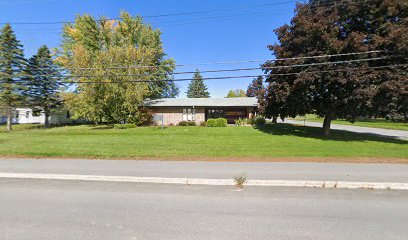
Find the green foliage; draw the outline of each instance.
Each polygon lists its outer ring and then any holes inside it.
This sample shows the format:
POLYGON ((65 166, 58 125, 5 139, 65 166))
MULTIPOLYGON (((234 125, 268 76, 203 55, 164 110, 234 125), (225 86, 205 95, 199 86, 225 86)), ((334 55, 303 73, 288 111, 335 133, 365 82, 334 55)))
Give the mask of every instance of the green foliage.
POLYGON ((45 114, 45 127, 49 127, 48 117, 52 109, 59 105, 61 103, 61 99, 58 95, 61 87, 60 79, 61 75, 53 61, 50 50, 44 45, 38 49, 37 54, 32 56, 28 61, 25 71, 26 76, 24 80, 28 81, 26 91, 25 89, 26 101, 30 107, 41 109, 45 114))
POLYGON ((25 62, 23 50, 22 46, 17 39, 15 34, 10 25, 6 24, 0 31, 0 106, 4 108, 7 116, 7 129, 9 132, 12 128, 12 116, 14 108, 15 108, 22 104, 23 100, 23 93, 24 87, 21 81, 21 74, 24 69, 25 62))
POLYGON ((73 114, 74 118, 82 117, 95 122, 119 123, 133 121, 139 111, 139 107, 144 98, 167 96, 173 97, 177 95, 177 88, 172 81, 162 81, 171 78, 171 74, 175 68, 173 59, 166 59, 161 40, 161 32, 144 23, 140 17, 133 17, 125 12, 121 12, 119 20, 110 20, 106 18, 96 19, 88 15, 78 16, 73 24, 68 24, 64 26, 63 42, 59 49, 57 61, 74 75, 85 76, 73 79, 80 82, 76 88, 76 92, 65 95, 66 106, 73 114), (116 66, 136 66, 134 65, 149 66, 156 66, 153 68, 106 68, 116 66), (150 82, 129 82, 129 75, 137 75, 137 80, 150 82), (89 75, 93 77, 85 77, 89 75), (86 83, 93 82, 93 84, 86 83))
POLYGON ((183 121, 179 122, 178 126, 196 126, 196 122, 194 121, 183 121))
POLYGON ((154 124, 152 111, 147 108, 140 108, 138 112, 136 114, 134 121, 133 120, 132 122, 133 118, 130 118, 129 121, 134 123, 138 126, 150 126, 154 124))
POLYGON ((200 74, 199 70, 196 70, 193 79, 188 86, 187 95, 188 98, 208 98, 210 97, 210 93, 209 93, 206 85, 205 84, 201 74, 200 74))
POLYGON ((227 119, 223 118, 217 118, 215 119, 208 119, 206 123, 206 126, 209 127, 226 127, 227 125, 227 119))
POLYGON ((391 114, 395 113, 408 118, 408 68, 404 65, 408 64, 408 59, 400 56, 408 56, 408 1, 402 0, 382 1, 384 0, 340 1, 334 6, 320 3, 328 2, 321 0, 312 0, 302 4, 298 4, 295 11, 295 15, 290 22, 275 30, 279 43, 268 47, 278 59, 320 55, 352 53, 380 50, 385 52, 374 54, 365 54, 350 56, 342 56, 320 59, 300 59, 289 61, 281 61, 267 62, 262 66, 274 68, 265 68, 265 72, 275 74, 267 78, 268 85, 267 104, 265 113, 267 117, 293 117, 310 113, 314 113, 325 117, 324 125, 324 134, 328 135, 330 131, 330 122, 336 118, 346 119, 353 123, 356 118, 391 114), (316 63, 366 59, 386 56, 388 53, 391 57, 379 60, 352 62, 345 64, 310 64, 316 63), (299 67, 278 68, 283 65, 298 65, 299 67), (392 65, 400 65, 394 68, 380 68, 392 65), (286 74, 296 72, 301 74, 286 74), (310 65, 300 67, 304 64, 310 65))
POLYGON ((245 91, 241 89, 238 89, 234 90, 230 90, 227 95, 226 98, 244 97, 247 97, 245 91))
POLYGON ((266 119, 263 117, 256 117, 254 121, 254 125, 258 126, 262 126, 266 124, 266 119))
POLYGON ((238 126, 250 125, 254 124, 254 119, 252 118, 240 118, 236 120, 235 119, 235 124, 238 126))
POLYGON ((135 128, 137 127, 136 124, 114 124, 114 128, 119 129, 124 129, 135 128))

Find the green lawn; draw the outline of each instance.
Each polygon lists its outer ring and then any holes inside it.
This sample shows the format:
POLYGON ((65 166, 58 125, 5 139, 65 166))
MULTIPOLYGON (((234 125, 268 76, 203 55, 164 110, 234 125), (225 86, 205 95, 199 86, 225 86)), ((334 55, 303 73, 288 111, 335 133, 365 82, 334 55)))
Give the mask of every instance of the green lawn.
MULTIPOLYGON (((397 122, 392 122, 388 120, 382 119, 374 119, 358 120, 354 123, 350 123, 349 121, 345 120, 338 119, 331 122, 334 124, 350 125, 357 126, 367 127, 380 128, 391 129, 400 130, 404 130, 408 131, 408 125, 407 123, 397 122)), ((322 122, 323 124, 323 118, 320 118, 315 115, 311 114, 307 114, 306 117, 306 121, 317 122, 322 122)), ((303 121, 305 118, 304 116, 300 116, 295 118, 295 120, 303 121)))
POLYGON ((9 133, 0 130, 0 155, 17 156, 37 156, 115 158, 148 158, 171 159, 206 158, 215 157, 226 158, 254 158, 305 157, 369 157, 392 158, 408 158, 408 141, 382 138, 373 136, 342 131, 332 131, 332 135, 328 138, 322 137, 318 128, 295 126, 284 124, 277 124, 258 129, 250 127, 235 127, 217 128, 195 127, 170 127, 163 130, 157 127, 144 127, 129 129, 113 129, 108 126, 71 126, 48 129, 26 129, 30 126, 19 125, 15 127, 16 131, 9 133))

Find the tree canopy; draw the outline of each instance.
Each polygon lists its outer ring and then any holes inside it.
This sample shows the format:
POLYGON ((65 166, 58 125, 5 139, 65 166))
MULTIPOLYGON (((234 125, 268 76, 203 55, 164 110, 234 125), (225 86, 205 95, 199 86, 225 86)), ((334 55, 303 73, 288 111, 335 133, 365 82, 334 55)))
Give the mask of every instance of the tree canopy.
POLYGON ((194 72, 193 80, 189 83, 188 88, 186 93, 188 98, 209 98, 210 96, 210 94, 206 85, 205 84, 201 74, 200 74, 199 70, 196 70, 195 74, 194 72))
POLYGON ((247 96, 244 90, 242 89, 237 89, 235 90, 230 90, 227 95, 226 98, 244 97, 248 97, 247 96))
POLYGON ((136 122, 140 103, 146 98, 156 98, 164 96, 173 97, 178 94, 178 89, 171 80, 171 74, 175 68, 173 60, 166 58, 161 41, 161 32, 144 23, 141 17, 133 17, 125 12, 121 12, 119 20, 110 20, 106 18, 96 19, 89 15, 78 16, 74 23, 65 25, 63 33, 63 41, 59 49, 57 62, 67 69, 71 75, 76 76, 72 79, 78 82, 75 92, 67 94, 65 98, 66 106, 74 113, 74 117, 83 117, 96 122, 102 121, 115 123, 136 122))
POLYGON ((314 113, 325 118, 323 128, 325 135, 329 134, 331 120, 338 118, 344 118, 352 122, 359 117, 384 116, 391 113, 404 116, 407 122, 408 90, 407 65, 408 47, 408 2, 404 0, 375 0, 349 1, 343 0, 334 2, 327 0, 312 0, 307 3, 297 5, 294 16, 290 23, 275 30, 279 43, 268 46, 276 58, 282 61, 268 61, 263 66, 265 72, 271 74, 265 79, 268 83, 265 111, 266 115, 275 118, 279 116, 283 118, 310 113, 314 113), (323 56, 334 55, 325 57, 315 58, 309 56, 323 56))

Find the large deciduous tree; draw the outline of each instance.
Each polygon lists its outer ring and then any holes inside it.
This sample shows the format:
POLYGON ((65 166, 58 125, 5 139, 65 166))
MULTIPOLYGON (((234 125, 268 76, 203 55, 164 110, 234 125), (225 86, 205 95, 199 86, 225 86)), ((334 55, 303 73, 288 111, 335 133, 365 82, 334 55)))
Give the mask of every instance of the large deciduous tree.
POLYGON ((68 24, 64 27, 63 42, 59 50, 57 61, 73 75, 77 83, 76 91, 67 94, 65 98, 68 109, 74 113, 73 118, 82 117, 95 122, 109 122, 113 123, 138 122, 139 108, 144 98, 173 97, 178 94, 177 88, 171 80, 171 74, 174 69, 174 60, 166 58, 161 41, 161 32, 144 23, 140 17, 133 17, 126 12, 122 12, 118 21, 104 18, 96 19, 88 15, 78 16, 73 24, 68 24))
POLYGON ((49 48, 44 45, 39 48, 37 54, 33 55, 29 60, 25 72, 28 76, 23 80, 27 80, 26 95, 27 95, 26 100, 30 107, 43 111, 45 116, 45 123, 44 121, 45 128, 49 128, 49 117, 52 109, 61 104, 61 96, 58 96, 62 86, 61 81, 61 75, 57 65, 54 64, 49 48))
POLYGON ((23 85, 21 79, 23 69, 24 71, 25 60, 22 46, 17 39, 15 34, 10 25, 6 24, 0 31, 0 106, 3 107, 7 117, 7 131, 12 131, 12 119, 15 108, 21 104, 23 100, 23 85))
POLYGON ((230 98, 243 97, 247 97, 245 91, 242 89, 237 89, 235 90, 230 90, 227 94, 226 98, 230 98))
POLYGON ((210 94, 205 84, 201 74, 200 74, 199 70, 196 70, 195 74, 194 72, 193 80, 189 83, 188 88, 186 93, 188 98, 209 98, 210 96, 210 94))
POLYGON ((291 22, 275 30, 279 43, 268 47, 279 61, 268 61, 263 65, 266 73, 270 73, 266 81, 269 82, 265 106, 267 116, 286 118, 311 113, 324 117, 323 131, 326 136, 330 133, 330 124, 333 119, 344 118, 352 122, 359 117, 384 116, 391 113, 405 116, 406 122, 408 99, 407 101, 408 81, 407 73, 408 41, 408 2, 404 0, 373 0, 351 1, 311 0, 305 4, 298 4, 291 22), (370 54, 346 55, 338 55, 359 52, 370 52, 370 54), (336 55, 338 56, 315 58, 306 58, 309 56, 336 55))

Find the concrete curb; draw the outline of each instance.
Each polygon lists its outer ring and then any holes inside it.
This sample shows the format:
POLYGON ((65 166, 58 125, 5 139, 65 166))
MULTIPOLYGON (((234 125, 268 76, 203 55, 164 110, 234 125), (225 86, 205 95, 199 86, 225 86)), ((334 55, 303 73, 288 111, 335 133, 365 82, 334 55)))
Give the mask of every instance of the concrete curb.
MULTIPOLYGON (((88 175, 55 174, 18 173, 0 173, 0 178, 17 179, 33 179, 56 180, 96 181, 117 182, 146 183, 175 184, 200 185, 229 186, 234 186, 235 184, 234 179, 210 179, 188 178, 172 178, 150 177, 118 176, 88 175)), ((359 189, 357 188, 373 189, 408 190, 408 183, 376 182, 358 182, 336 181, 319 181, 297 180, 249 180, 243 185, 248 186, 282 187, 304 187, 327 188, 359 189)))

